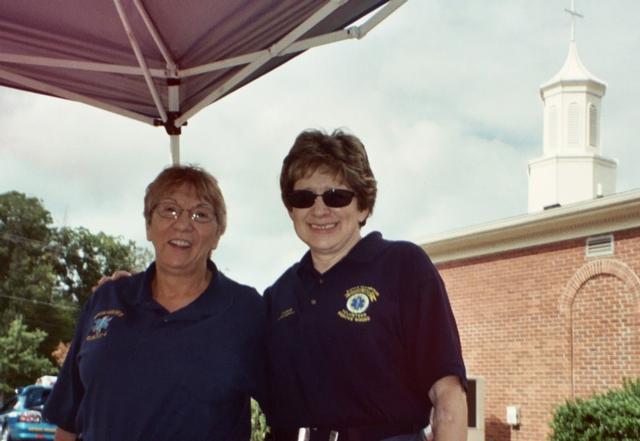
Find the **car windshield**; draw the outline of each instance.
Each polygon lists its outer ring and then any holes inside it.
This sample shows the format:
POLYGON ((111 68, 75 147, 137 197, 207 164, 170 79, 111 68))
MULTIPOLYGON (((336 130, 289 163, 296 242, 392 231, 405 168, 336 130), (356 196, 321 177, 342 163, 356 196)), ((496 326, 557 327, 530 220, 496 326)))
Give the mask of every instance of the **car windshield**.
POLYGON ((25 407, 30 408, 39 406, 44 405, 50 393, 51 389, 40 388, 36 388, 29 391, 25 403, 25 407))

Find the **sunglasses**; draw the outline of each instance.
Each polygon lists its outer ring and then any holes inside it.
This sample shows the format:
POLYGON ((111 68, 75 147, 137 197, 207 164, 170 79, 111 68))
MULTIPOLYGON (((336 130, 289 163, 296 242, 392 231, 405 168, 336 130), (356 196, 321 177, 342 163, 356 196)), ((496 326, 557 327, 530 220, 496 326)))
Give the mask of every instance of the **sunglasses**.
POLYGON ((344 189, 329 189, 321 194, 317 194, 309 190, 293 190, 286 195, 286 201, 288 205, 294 208, 309 208, 313 206, 317 197, 321 197, 324 203, 327 207, 336 208, 344 207, 350 204, 355 194, 353 191, 344 189))

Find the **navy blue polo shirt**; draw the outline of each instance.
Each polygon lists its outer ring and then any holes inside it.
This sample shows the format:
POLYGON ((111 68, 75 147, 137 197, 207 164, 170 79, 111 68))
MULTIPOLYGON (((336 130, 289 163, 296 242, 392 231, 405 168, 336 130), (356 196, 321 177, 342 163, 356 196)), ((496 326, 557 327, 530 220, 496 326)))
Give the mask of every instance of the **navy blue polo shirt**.
POLYGON ((384 240, 380 233, 374 232, 359 241, 343 259, 322 275, 313 268, 309 253, 289 269, 266 291, 268 338, 268 376, 270 399, 268 417, 271 427, 289 429, 300 427, 349 428, 391 425, 417 428, 426 426, 432 405, 427 393, 437 380, 448 375, 458 376, 466 387, 466 377, 457 327, 443 283, 436 269, 422 249, 413 243, 384 240))
POLYGON ((264 341, 264 304, 261 296, 252 288, 238 284, 217 271, 213 263, 209 262, 213 277, 206 291, 190 304, 170 314, 152 298, 150 287, 155 271, 155 263, 146 272, 103 285, 89 299, 82 312, 71 347, 45 410, 46 418, 66 431, 82 433, 84 441, 143 441, 250 440, 250 396, 262 401, 264 341))

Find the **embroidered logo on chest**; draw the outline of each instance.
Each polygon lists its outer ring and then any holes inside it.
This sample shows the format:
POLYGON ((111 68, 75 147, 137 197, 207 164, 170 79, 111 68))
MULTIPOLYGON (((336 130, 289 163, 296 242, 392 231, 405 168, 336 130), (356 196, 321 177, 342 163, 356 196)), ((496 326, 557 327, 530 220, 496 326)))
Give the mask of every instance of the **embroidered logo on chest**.
POLYGON ((346 291, 344 295, 346 299, 345 307, 337 313, 339 317, 347 321, 364 323, 365 322, 369 322, 372 318, 366 313, 371 304, 377 300, 379 293, 374 288, 366 286, 357 286, 346 291))
POLYGON ((107 335, 109 326, 112 320, 117 317, 118 318, 124 316, 124 313, 120 310, 116 309, 112 309, 99 312, 94 316, 92 325, 90 330, 86 338, 87 341, 92 341, 101 338, 105 337, 107 335))

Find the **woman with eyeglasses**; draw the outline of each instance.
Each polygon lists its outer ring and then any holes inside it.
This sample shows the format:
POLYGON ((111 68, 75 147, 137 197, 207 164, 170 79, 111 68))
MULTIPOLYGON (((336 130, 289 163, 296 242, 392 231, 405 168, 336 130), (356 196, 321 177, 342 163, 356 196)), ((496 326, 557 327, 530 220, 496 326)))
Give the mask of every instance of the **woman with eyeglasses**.
POLYGON ((155 250, 155 260, 145 272, 102 285, 86 304, 79 319, 75 336, 56 385, 46 405, 45 417, 58 426, 55 440, 74 440, 80 435, 84 441, 167 440, 248 441, 250 436, 250 396, 262 401, 264 314, 263 300, 254 289, 234 282, 217 269, 210 257, 226 227, 225 203, 216 179, 203 169, 192 166, 174 166, 163 170, 147 188, 144 200, 144 213, 147 235, 155 250))
POLYGON ((268 419, 275 441, 319 440, 326 441, 416 441, 422 439, 431 414, 432 435, 436 441, 466 441, 467 414, 465 389, 466 377, 457 328, 443 283, 436 269, 421 248, 411 243, 385 240, 378 231, 361 237, 361 228, 373 211, 377 188, 363 144, 354 136, 337 130, 330 135, 317 131, 305 131, 298 136, 283 163, 280 180, 282 198, 297 235, 310 249, 266 291, 268 338, 268 377, 270 400, 268 419))

